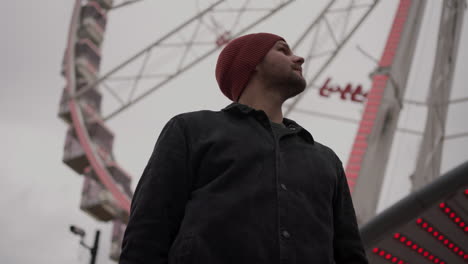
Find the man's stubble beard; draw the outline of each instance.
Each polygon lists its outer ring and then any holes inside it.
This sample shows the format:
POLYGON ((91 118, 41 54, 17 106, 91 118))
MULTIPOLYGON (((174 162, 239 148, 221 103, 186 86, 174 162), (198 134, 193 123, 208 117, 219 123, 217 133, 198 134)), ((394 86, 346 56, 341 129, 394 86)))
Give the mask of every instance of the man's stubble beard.
POLYGON ((284 91, 283 94, 284 100, 294 97, 304 91, 306 87, 306 80, 302 77, 301 77, 296 74, 292 75, 291 75, 286 78, 285 78, 279 82, 279 87, 283 87, 284 91))
POLYGON ((276 74, 272 72, 263 77, 264 79, 269 81, 267 87, 275 87, 272 89, 277 89, 284 101, 297 95, 301 93, 305 90, 306 86, 306 81, 303 77, 298 75, 298 73, 293 72, 286 76, 281 76, 281 74, 277 73, 276 74))

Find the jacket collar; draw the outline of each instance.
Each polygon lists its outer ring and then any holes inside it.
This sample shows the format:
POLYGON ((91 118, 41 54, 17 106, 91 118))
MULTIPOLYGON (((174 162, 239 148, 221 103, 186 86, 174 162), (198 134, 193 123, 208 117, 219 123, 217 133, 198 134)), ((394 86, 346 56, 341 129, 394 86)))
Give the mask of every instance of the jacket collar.
MULTIPOLYGON (((262 113, 266 116, 265 112, 262 110, 258 110, 251 107, 247 105, 236 102, 232 102, 232 103, 223 108, 222 111, 227 112, 235 112, 248 115, 253 113, 258 115, 258 114, 262 113)), ((298 134, 302 137, 308 142, 312 144, 315 142, 312 136, 308 131, 293 120, 285 117, 283 117, 283 122, 288 128, 296 130, 298 134)))

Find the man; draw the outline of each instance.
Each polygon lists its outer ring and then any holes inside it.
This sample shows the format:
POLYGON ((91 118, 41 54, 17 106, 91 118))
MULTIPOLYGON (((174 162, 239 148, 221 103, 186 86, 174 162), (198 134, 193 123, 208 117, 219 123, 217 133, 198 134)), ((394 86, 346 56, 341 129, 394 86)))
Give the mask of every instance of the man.
POLYGON ((243 36, 231 41, 220 53, 216 67, 216 78, 222 92, 234 102, 219 111, 204 110, 179 114, 170 119, 161 132, 148 163, 138 184, 132 201, 130 219, 124 236, 120 264, 166 263, 235 264, 281 264, 285 263, 349 264, 368 263, 362 244, 347 182, 341 162, 331 149, 315 141, 309 132, 294 121, 283 117, 281 107, 284 101, 304 91, 306 84, 301 71, 304 59, 293 54, 283 37, 267 33, 258 33, 243 36))

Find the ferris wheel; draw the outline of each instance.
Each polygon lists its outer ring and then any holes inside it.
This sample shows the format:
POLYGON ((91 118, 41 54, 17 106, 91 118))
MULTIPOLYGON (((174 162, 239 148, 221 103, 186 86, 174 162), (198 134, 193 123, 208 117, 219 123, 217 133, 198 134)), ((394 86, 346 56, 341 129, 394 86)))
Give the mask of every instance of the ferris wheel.
MULTIPOLYGON (((102 51, 109 14, 145 2, 140 0, 115 1, 109 0, 75 0, 63 65, 63 74, 66 80, 59 109, 59 117, 69 125, 64 150, 63 162, 84 178, 80 208, 96 219, 113 223, 111 258, 115 260, 119 258, 121 241, 129 213, 132 194, 130 174, 124 170, 113 154, 114 133, 105 123, 118 116, 125 110, 135 105, 189 70, 211 55, 217 52, 232 39, 243 34, 286 8, 294 8, 294 0, 271 0, 251 1, 217 0, 196 1, 194 15, 151 43, 142 43, 142 47, 126 57, 105 71, 101 71, 102 51)), ((351 120, 359 125, 346 168, 346 172, 360 224, 365 224, 376 215, 377 199, 368 189, 370 185, 382 188, 383 176, 375 177, 376 172, 385 170, 401 107, 405 102, 403 97, 423 15, 424 1, 400 0, 383 55, 372 74, 372 88, 365 92, 361 86, 332 86, 329 78, 319 85, 319 78, 378 4, 378 0, 332 0, 323 6, 319 14, 306 22, 298 39, 290 46, 306 58, 303 71, 308 84, 308 93, 323 98, 335 96, 358 105, 362 112, 362 120, 351 120)), ((461 1, 447 1, 451 4, 442 9, 446 18, 445 30, 455 29, 451 41, 445 40, 445 46, 437 53, 447 56, 456 55, 462 18, 461 1)), ((349 118, 302 107, 300 101, 306 100, 304 92, 285 105, 285 116, 294 112, 347 122, 349 118)), ((431 167, 432 176, 427 177, 428 172, 415 180, 417 187, 422 187, 439 175, 438 170, 431 167)), ((382 258, 382 249, 369 248, 369 255, 375 254, 374 263, 385 263, 388 249, 382 258)), ((450 87, 451 70, 439 77, 450 87)), ((435 140, 432 136, 422 135, 428 147, 435 140)), ((405 254, 398 258, 406 263, 413 260, 405 254)), ((450 96, 450 88, 436 90, 443 90, 444 98, 450 96)), ((440 163, 440 151, 430 157, 440 163)), ((442 110, 438 109, 431 117, 439 117, 442 110)), ((420 172, 425 170, 423 162, 419 162, 420 172)), ((428 158, 421 153, 420 159, 428 158)), ((440 130, 427 128, 431 132, 440 130)), ((398 256, 392 255, 391 260, 398 256)))

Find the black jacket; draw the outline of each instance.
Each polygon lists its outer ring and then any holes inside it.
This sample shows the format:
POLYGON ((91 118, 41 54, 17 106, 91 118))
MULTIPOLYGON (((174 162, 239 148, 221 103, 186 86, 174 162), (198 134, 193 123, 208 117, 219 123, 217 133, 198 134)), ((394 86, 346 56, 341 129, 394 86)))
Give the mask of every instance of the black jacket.
POLYGON ((307 263, 326 264, 361 264, 368 263, 363 247, 347 182, 341 162, 331 149, 315 141, 309 132, 290 119, 282 119, 291 131, 276 141, 266 113, 235 102, 220 111, 205 110, 180 114, 170 119, 164 127, 155 145, 154 150, 138 183, 132 200, 130 217, 123 241, 120 264, 229 264, 303 264, 307 263))

